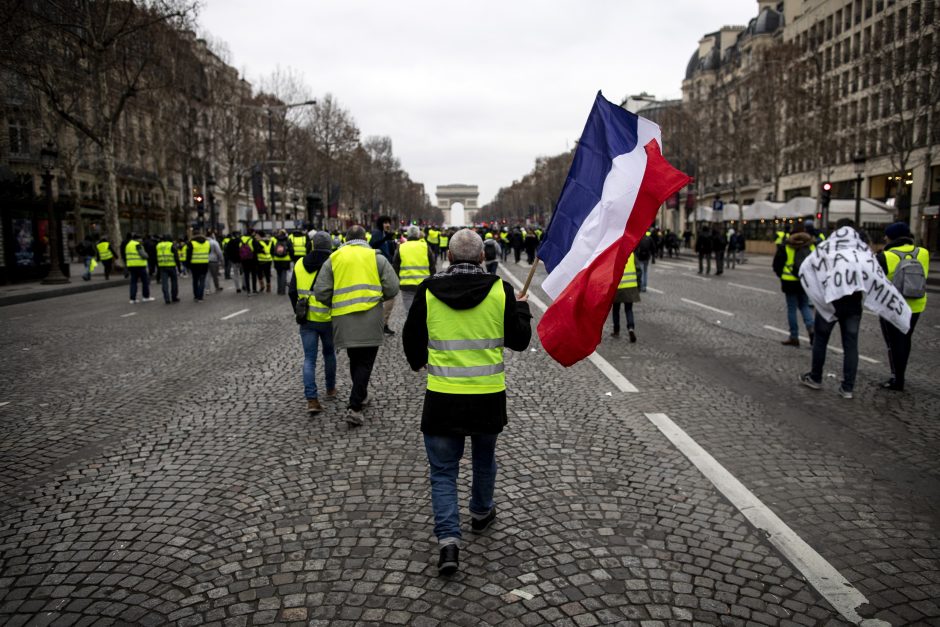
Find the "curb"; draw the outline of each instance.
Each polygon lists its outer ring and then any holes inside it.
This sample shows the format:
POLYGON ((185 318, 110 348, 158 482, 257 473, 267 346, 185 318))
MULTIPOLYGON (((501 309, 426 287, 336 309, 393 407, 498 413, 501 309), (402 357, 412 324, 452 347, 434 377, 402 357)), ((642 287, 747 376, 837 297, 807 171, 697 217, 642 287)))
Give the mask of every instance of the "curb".
POLYGON ((73 285, 65 287, 38 291, 27 293, 4 296, 0 296, 0 307, 64 296, 122 286, 126 287, 130 284, 128 279, 119 278, 114 280, 103 282, 73 285))

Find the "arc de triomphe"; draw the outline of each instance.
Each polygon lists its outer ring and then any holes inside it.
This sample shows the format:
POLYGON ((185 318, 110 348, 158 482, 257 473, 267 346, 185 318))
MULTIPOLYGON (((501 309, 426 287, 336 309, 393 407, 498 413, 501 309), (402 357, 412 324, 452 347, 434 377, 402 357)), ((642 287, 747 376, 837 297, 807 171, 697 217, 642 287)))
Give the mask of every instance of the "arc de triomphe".
POLYGON ((479 189, 477 185, 453 184, 436 186, 436 195, 438 206, 444 213, 444 224, 452 226, 460 226, 473 224, 478 208, 479 189))

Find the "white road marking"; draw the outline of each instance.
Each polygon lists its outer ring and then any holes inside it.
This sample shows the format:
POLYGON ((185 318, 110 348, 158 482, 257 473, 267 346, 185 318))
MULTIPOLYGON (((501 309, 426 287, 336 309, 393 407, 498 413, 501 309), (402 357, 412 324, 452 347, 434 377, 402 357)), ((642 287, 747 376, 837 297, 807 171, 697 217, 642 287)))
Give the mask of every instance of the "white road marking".
POLYGON ((796 566, 814 588, 846 619, 864 627, 890 627, 889 623, 876 619, 863 619, 857 609, 868 603, 867 599, 826 560, 801 538, 783 521, 665 414, 657 413, 644 414, 756 528, 766 532, 768 540, 796 566))
MULTIPOLYGON (((767 325, 763 325, 763 328, 785 335, 789 336, 789 331, 771 326, 767 325)), ((860 354, 858 359, 874 364, 882 363, 879 361, 860 354)), ((844 354, 844 350, 835 346, 830 345, 826 348, 840 354, 844 354)), ((809 343, 809 338, 806 336, 799 336, 799 340, 809 343)))
POLYGON ((221 318, 222 321, 227 320, 250 311, 250 309, 243 309, 228 315, 221 318))
POLYGON ((615 368, 605 359, 595 352, 588 356, 588 358, 621 392, 634 393, 640 391, 631 383, 615 368))
POLYGON ((0 402, 0 407, 6 406, 7 405, 11 403, 11 401, 2 401, 4 402, 0 402))
POLYGON ((768 294, 775 295, 777 292, 760 288, 729 282, 728 285, 731 286, 755 291, 768 294))
POLYGON ((685 277, 693 278, 704 281, 709 281, 712 279, 694 274, 688 273, 683 273, 682 276, 687 276, 685 277))
MULTIPOLYGON (((615 368, 601 356, 595 352, 587 357, 621 392, 638 392, 639 390, 632 384, 615 368)), ((504 273, 511 284, 513 284, 517 289, 521 290, 524 284, 504 268, 504 273)), ((543 302, 537 297, 529 293, 529 301, 544 313, 547 308, 543 302)))
POLYGON ((530 593, 521 589, 516 589, 509 591, 509 593, 520 598, 524 600, 531 600, 535 597, 530 593))
POLYGON ((731 312, 720 309, 692 300, 685 298, 680 298, 684 302, 701 307, 715 312, 721 314, 729 316, 734 316, 735 314, 731 312))
POLYGON ((646 290, 657 294, 664 294, 664 291, 654 288, 647 287, 646 290))
POLYGON ((119 317, 125 318, 130 317, 136 315, 137 312, 129 312, 131 313, 124 314, 119 317))

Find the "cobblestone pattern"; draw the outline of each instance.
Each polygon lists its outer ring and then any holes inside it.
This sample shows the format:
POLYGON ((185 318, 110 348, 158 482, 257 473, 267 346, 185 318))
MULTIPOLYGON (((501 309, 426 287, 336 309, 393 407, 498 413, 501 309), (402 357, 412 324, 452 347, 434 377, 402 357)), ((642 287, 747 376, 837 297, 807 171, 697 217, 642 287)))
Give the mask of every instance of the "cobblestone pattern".
MULTIPOLYGON (((656 266, 650 284, 666 294, 647 293, 636 308, 638 344, 606 337, 599 351, 641 389, 636 405, 644 411, 667 413, 864 593, 881 618, 895 625, 940 622, 940 506, 940 422, 940 397, 929 373, 939 366, 937 354, 920 348, 913 361, 907 394, 891 395, 874 388, 887 367, 876 318, 866 315, 863 324, 862 353, 883 361, 877 365, 862 363, 854 400, 839 399, 831 382, 822 393, 799 386, 796 375, 809 369, 810 350, 782 347, 763 324, 786 328, 783 298, 684 276, 686 271, 656 266), (734 318, 714 313, 678 301, 682 296, 737 313, 734 318)), ((937 342, 936 317, 929 309, 917 330, 918 347, 937 342)), ((777 282, 760 279, 758 273, 726 271, 725 280, 775 290, 777 282)), ((826 371, 841 374, 841 356, 830 353, 826 371)))
MULTIPOLYGON (((452 579, 437 578, 424 454, 417 426, 424 380, 406 370, 396 336, 379 353, 366 427, 349 432, 342 422, 340 402, 312 420, 305 414, 299 369, 300 345, 286 305, 261 298, 249 301, 253 311, 225 323, 218 320, 245 302, 224 296, 201 307, 185 304, 171 313, 152 308, 128 319, 96 300, 70 296, 76 315, 62 319, 35 305, 7 307, 0 317, 29 313, 0 343, 6 406, 0 408, 4 509, 0 518, 0 622, 7 624, 326 624, 493 625, 698 624, 839 625, 830 608, 642 415, 646 401, 619 393, 588 363, 564 370, 539 349, 509 356, 511 424, 499 444, 498 521, 486 535, 466 539, 459 573, 452 579), (203 365, 195 372, 183 360, 195 353, 203 365), (91 320, 99 321, 100 334, 85 333, 91 320)), ((345 359, 340 358, 340 394, 349 393, 345 359)), ((469 464, 464 464, 460 490, 467 497, 469 464)))

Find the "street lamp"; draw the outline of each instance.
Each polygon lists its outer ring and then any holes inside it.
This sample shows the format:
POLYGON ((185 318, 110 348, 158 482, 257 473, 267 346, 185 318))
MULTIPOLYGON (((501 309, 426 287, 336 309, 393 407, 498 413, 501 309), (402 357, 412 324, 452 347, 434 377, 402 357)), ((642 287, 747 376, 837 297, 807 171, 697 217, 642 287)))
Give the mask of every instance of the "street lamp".
POLYGON ((207 177, 206 182, 206 190, 210 213, 210 230, 215 231, 217 228, 217 219, 214 195, 214 189, 216 182, 211 172, 207 177))
POLYGON ((855 208, 855 225, 857 229, 861 229, 861 220, 860 216, 861 206, 861 200, 860 196, 861 192, 862 175, 865 167, 866 156, 860 149, 853 158, 853 162, 856 175, 855 208))
POLYGON ((56 167, 58 153, 50 140, 40 151, 40 164, 43 171, 42 177, 46 199, 47 216, 48 224, 47 229, 50 257, 50 269, 48 275, 40 282, 44 284, 66 284, 71 282, 61 271, 58 239, 59 229, 55 219, 52 192, 52 170, 56 167))
MULTIPOLYGON (((275 105, 265 106, 268 120, 268 149, 269 177, 269 189, 271 208, 271 217, 273 222, 276 212, 275 184, 274 177, 273 150, 273 123, 272 114, 274 109, 281 109, 285 110, 297 107, 315 105, 317 100, 309 100, 303 102, 280 105, 275 105)), ((284 227, 283 218, 280 226, 284 227)))

